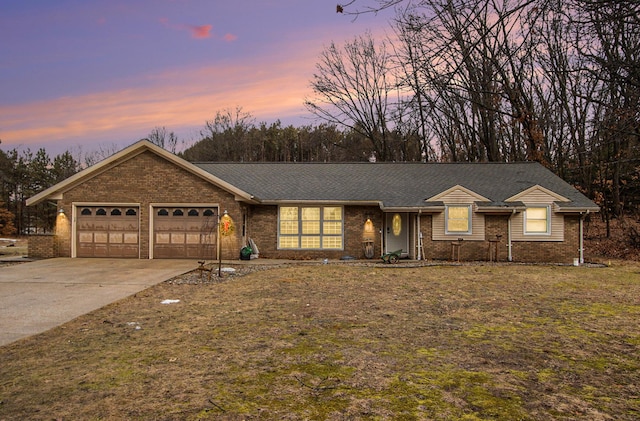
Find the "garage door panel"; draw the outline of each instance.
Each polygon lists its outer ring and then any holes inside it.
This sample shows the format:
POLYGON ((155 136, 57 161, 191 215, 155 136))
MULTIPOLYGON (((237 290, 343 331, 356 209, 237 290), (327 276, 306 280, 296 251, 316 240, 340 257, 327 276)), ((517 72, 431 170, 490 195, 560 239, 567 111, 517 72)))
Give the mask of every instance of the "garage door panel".
POLYGON ((171 258, 171 250, 172 248, 166 245, 156 245, 154 248, 154 258, 164 259, 171 258))
POLYGON ((138 233, 133 233, 125 232, 124 235, 124 243, 128 245, 132 245, 135 244, 137 250, 138 238, 138 233))
POLYGON ((119 244, 123 243, 123 233, 121 232, 110 232, 108 236, 108 242, 113 245, 114 244, 119 244))
POLYGON ((185 244, 185 233, 183 232, 174 232, 176 233, 171 233, 171 239, 170 243, 176 245, 181 246, 185 244))
POLYGON ((134 245, 120 244, 108 244, 108 256, 118 258, 134 258, 138 257, 138 249, 137 245, 133 246, 134 245))
POLYGON ((108 251, 108 245, 105 243, 101 244, 94 244, 93 250, 92 251, 92 255, 87 257, 110 257, 108 251))
POLYGON ((203 236, 198 232, 194 233, 187 233, 185 238, 186 244, 193 245, 199 245, 203 242, 201 240, 203 236))
POLYGON ((93 236, 94 238, 94 243, 108 243, 108 233, 106 232, 94 232, 93 236))

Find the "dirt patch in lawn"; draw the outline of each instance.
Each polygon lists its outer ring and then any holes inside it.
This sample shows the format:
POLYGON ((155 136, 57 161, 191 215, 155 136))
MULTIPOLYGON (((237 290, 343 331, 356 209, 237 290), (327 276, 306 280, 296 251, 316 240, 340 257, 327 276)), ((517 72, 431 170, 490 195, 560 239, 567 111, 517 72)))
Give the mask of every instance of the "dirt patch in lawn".
POLYGON ((0 420, 150 419, 167 420, 224 419, 298 419, 633 420, 640 418, 640 265, 616 263, 606 268, 506 265, 408 266, 306 265, 272 268, 201 284, 194 274, 163 283, 45 333, 0 348, 0 420))

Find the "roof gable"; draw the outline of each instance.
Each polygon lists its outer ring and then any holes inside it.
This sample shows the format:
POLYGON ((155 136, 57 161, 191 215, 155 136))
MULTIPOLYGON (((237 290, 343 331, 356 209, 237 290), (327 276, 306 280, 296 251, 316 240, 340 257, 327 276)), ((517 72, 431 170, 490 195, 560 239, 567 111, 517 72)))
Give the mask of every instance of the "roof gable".
POLYGON ((539 185, 535 185, 507 199, 507 201, 517 201, 539 203, 548 203, 556 201, 563 202, 570 202, 570 200, 565 197, 546 188, 539 185))
POLYGON ((48 199, 60 199, 63 193, 80 184, 106 171, 123 162, 125 162, 145 152, 151 152, 184 169, 246 200, 251 200, 251 196, 247 193, 210 173, 205 171, 185 160, 146 140, 141 140, 120 151, 92 166, 82 170, 68 178, 58 183, 27 199, 26 204, 29 206, 36 204, 48 199))
POLYGON ((438 201, 447 202, 455 202, 457 203, 466 202, 464 203, 477 201, 489 202, 490 200, 481 195, 476 193, 471 190, 464 187, 465 186, 457 185, 425 200, 428 202, 438 201))

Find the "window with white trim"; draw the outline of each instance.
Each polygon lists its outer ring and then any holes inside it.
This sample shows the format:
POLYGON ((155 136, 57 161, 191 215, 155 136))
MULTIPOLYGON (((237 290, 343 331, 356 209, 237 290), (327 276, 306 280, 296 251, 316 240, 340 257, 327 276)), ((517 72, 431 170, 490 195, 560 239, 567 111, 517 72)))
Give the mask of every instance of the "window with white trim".
POLYGON ((278 249, 324 249, 343 250, 343 209, 339 206, 280 206, 279 210, 278 233, 278 249))
POLYGON ((446 213, 445 218, 446 224, 445 229, 447 234, 471 234, 472 230, 471 221, 471 206, 467 205, 448 205, 446 208, 446 213))
POLYGON ((524 234, 550 234, 550 211, 549 206, 541 206, 539 207, 529 207, 525 210, 524 221, 524 234))

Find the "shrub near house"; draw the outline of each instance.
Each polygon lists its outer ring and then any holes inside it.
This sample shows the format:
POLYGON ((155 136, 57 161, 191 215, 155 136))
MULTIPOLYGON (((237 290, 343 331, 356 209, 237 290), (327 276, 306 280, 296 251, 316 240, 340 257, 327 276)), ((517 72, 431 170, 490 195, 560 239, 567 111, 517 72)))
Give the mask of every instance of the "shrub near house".
POLYGON ((13 224, 13 221, 15 218, 14 214, 5 208, 4 204, 0 203, 0 235, 7 236, 15 234, 16 230, 13 224))

